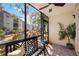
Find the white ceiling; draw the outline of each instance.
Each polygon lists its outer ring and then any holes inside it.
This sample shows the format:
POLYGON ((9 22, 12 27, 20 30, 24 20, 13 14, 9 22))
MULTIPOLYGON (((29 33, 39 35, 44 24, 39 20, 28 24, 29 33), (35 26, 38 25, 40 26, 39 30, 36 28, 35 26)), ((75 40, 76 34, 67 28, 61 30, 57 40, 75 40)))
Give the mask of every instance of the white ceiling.
MULTIPOLYGON (((59 7, 55 6, 52 4, 48 7, 44 9, 40 10, 42 12, 48 16, 57 15, 65 13, 73 12, 75 9, 76 4, 74 3, 66 3, 63 7, 59 7), (49 9, 52 8, 52 12, 50 13, 49 14, 49 9)), ((47 3, 31 3, 31 5, 32 5, 39 10, 40 8, 47 5, 47 3)))

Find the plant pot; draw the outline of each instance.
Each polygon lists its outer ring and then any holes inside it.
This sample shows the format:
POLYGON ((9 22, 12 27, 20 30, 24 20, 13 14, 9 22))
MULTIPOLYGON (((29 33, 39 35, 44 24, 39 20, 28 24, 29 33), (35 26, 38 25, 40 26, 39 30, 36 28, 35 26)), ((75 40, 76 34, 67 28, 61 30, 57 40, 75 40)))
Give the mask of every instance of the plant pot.
POLYGON ((66 47, 70 49, 74 49, 74 47, 71 43, 67 43, 66 46, 66 47))

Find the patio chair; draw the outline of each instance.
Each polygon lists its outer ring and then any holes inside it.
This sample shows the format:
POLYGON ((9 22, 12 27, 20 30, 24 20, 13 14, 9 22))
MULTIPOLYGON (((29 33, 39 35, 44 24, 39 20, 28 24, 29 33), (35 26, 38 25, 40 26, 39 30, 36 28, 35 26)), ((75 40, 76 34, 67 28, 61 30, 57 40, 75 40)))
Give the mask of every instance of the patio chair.
POLYGON ((46 51, 49 56, 53 56, 54 54, 54 49, 51 44, 48 43, 47 47, 46 45, 46 51))
POLYGON ((52 44, 51 44, 45 40, 44 42, 43 40, 43 44, 45 48, 45 55, 53 56, 54 54, 54 48, 52 46, 52 44))

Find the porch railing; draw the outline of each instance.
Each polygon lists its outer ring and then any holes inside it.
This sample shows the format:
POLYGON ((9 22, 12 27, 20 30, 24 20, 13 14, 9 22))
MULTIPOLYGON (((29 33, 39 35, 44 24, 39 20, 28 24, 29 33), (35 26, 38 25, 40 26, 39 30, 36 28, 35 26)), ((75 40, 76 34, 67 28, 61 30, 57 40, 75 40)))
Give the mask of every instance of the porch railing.
POLYGON ((43 45, 42 47, 41 44, 40 42, 39 44, 39 40, 41 40, 41 35, 37 35, 39 36, 35 36, 24 39, 14 41, 10 42, 5 42, 0 44, 0 46, 4 45, 5 47, 5 55, 7 55, 9 53, 14 51, 18 49, 19 46, 20 48, 23 44, 23 46, 25 50, 25 54, 23 55, 30 56, 34 54, 34 53, 40 49, 41 49, 37 55, 39 55, 44 49, 43 45))

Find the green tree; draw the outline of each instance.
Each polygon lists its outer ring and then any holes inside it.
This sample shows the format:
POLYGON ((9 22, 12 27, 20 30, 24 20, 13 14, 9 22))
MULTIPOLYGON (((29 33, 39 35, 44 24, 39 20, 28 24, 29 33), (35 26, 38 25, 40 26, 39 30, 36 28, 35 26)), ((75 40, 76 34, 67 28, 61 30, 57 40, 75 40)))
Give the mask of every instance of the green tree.
POLYGON ((39 15, 35 17, 37 17, 38 18, 34 19, 33 24, 38 24, 37 31, 40 31, 40 28, 39 27, 41 26, 41 22, 40 15, 38 13, 35 15, 39 15))
POLYGON ((2 40, 4 38, 5 34, 4 30, 1 28, 0 29, 0 40, 2 40))

